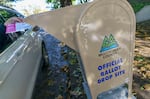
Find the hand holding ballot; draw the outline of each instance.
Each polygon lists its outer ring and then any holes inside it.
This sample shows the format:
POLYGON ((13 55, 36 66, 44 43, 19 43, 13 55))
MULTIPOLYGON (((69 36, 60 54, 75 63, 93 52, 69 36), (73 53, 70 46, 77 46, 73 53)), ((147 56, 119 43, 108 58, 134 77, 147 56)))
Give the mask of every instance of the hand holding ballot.
POLYGON ((8 24, 12 24, 24 22, 25 21, 21 18, 17 17, 11 17, 13 18, 9 18, 4 24, 6 27, 8 24))
POLYGON ((17 17, 13 17, 9 19, 3 24, 6 26, 6 34, 20 31, 25 31, 26 29, 30 29, 31 27, 32 26, 26 23, 23 22, 25 21, 21 18, 17 17))

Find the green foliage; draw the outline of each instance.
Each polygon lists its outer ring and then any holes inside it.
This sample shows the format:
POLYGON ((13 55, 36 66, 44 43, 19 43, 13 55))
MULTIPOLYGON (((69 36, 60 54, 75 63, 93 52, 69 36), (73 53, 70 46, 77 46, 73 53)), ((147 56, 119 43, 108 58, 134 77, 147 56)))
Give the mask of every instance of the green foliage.
POLYGON ((137 12, 145 6, 148 5, 150 5, 150 2, 143 2, 139 3, 137 2, 133 2, 134 3, 131 3, 132 8, 133 7, 135 14, 137 12))
POLYGON ((0 11, 0 15, 2 15, 5 20, 6 20, 11 17, 15 16, 15 14, 11 13, 6 12, 8 11, 2 10, 0 11))
POLYGON ((60 0, 47 0, 47 3, 49 3, 49 2, 53 4, 52 7, 53 8, 55 9, 60 8, 60 0))
POLYGON ((137 56, 136 57, 135 55, 134 60, 139 61, 144 61, 145 59, 145 57, 140 55, 137 56))
POLYGON ((139 4, 134 4, 133 7, 135 12, 137 12, 146 5, 143 4, 141 3, 139 4))

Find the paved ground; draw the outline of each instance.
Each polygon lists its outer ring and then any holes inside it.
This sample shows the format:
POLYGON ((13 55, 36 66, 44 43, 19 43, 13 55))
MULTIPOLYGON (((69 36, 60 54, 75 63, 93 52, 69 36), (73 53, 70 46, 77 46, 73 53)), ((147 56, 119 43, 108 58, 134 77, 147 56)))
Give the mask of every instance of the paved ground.
POLYGON ((32 99, 86 99, 86 96, 84 92, 82 84, 83 80, 81 73, 81 69, 77 59, 76 53, 71 49, 63 45, 63 43, 62 43, 50 35, 48 34, 46 34, 43 36, 45 41, 49 57, 50 63, 50 67, 48 67, 48 70, 40 71, 39 72, 35 87, 35 90, 32 99))

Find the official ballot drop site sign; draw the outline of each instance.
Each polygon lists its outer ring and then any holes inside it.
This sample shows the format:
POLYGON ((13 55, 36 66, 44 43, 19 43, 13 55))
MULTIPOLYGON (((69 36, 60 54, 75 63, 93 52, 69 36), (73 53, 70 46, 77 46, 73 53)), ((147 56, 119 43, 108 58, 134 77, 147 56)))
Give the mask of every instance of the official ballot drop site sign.
POLYGON ((132 84, 132 70, 133 52, 134 46, 135 24, 135 16, 133 11, 131 7, 126 0, 96 0, 91 3, 86 4, 82 5, 68 7, 57 10, 47 12, 35 15, 30 16, 26 18, 26 22, 27 22, 33 25, 37 25, 45 29, 46 31, 65 43, 72 48, 79 52, 81 57, 85 74, 90 91, 92 99, 96 99, 98 95, 123 85, 128 89, 128 98, 131 94, 132 84))

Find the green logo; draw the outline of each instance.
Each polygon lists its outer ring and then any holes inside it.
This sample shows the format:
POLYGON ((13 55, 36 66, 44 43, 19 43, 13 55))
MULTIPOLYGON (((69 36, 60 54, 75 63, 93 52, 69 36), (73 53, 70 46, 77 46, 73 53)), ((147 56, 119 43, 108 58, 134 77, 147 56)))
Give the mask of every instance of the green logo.
POLYGON ((100 52, 104 52, 118 47, 118 43, 117 42, 112 34, 110 34, 109 39, 106 35, 105 37, 103 41, 103 42, 100 52))

